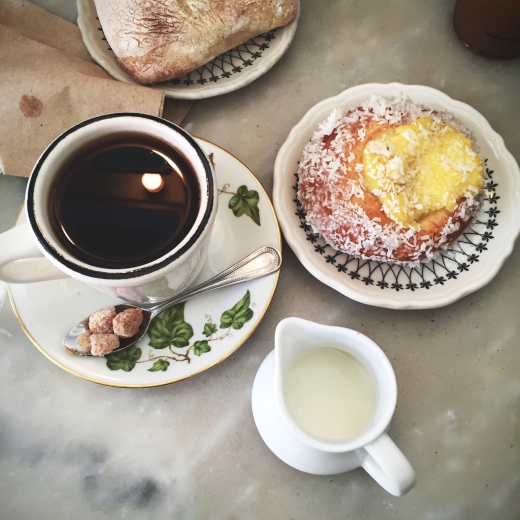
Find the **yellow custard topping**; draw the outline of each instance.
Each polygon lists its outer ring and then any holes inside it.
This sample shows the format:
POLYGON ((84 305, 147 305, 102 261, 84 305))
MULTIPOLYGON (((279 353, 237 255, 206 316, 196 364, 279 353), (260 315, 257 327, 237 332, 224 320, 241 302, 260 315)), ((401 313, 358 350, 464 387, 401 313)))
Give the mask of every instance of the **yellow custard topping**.
POLYGON ((366 144, 363 154, 364 175, 363 179, 366 189, 379 198, 385 212, 390 218, 406 227, 420 228, 419 221, 433 211, 441 209, 453 211, 460 197, 472 198, 478 194, 484 183, 484 166, 471 141, 449 124, 435 121, 429 117, 420 117, 409 124, 385 129, 366 144))

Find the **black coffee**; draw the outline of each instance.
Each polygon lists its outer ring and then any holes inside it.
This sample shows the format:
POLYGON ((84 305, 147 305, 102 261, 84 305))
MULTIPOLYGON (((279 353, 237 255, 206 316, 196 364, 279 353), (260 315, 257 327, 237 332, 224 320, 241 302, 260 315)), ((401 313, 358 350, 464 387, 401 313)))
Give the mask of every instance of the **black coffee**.
POLYGON ((156 260, 178 245, 193 226, 200 206, 200 190, 194 168, 176 149, 158 139, 140 134, 127 134, 112 137, 90 145, 72 156, 56 176, 56 181, 50 192, 50 206, 53 225, 63 247, 76 258, 90 265, 105 268, 131 268, 156 260))

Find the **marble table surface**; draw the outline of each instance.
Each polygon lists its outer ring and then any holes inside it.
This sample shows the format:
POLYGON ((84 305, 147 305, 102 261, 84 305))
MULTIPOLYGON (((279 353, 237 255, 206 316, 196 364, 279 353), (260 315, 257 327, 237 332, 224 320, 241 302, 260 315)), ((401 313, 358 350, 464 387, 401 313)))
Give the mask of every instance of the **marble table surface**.
MULTIPOLYGON (((11 309, 4 285, 0 286, 0 342, 3 359, 0 366, 0 518, 7 520, 46 519, 252 519, 375 519, 428 520, 520 518, 520 324, 520 250, 518 246, 490 285, 448 307, 429 311, 393 311, 366 306, 350 300, 314 279, 301 265, 285 243, 283 269, 275 297, 260 327, 240 349, 218 366, 194 378, 170 386, 147 389, 118 389, 96 385, 75 377, 49 362, 25 337, 11 309), (257 433, 251 412, 250 395, 254 374, 273 346, 274 329, 279 320, 292 315, 320 322, 354 328, 370 336, 385 350, 396 371, 399 395, 397 409, 389 432, 417 470, 418 482, 415 490, 400 499, 387 494, 361 469, 331 477, 307 475, 285 465, 270 452, 257 433)), ((296 38, 284 58, 266 75, 241 90, 224 96, 196 102, 183 124, 186 129, 229 150, 253 170, 270 194, 275 156, 293 125, 317 102, 359 83, 396 81, 432 86, 477 108, 504 138, 508 149, 520 161, 520 60, 490 61, 472 54, 456 40, 451 24, 454 1, 304 0, 296 38)), ((0 232, 9 229, 25 192, 26 179, 4 177, 0 179, 0 232)), ((77 16, 73 0, 37 0, 39 4, 73 22, 77 16)))

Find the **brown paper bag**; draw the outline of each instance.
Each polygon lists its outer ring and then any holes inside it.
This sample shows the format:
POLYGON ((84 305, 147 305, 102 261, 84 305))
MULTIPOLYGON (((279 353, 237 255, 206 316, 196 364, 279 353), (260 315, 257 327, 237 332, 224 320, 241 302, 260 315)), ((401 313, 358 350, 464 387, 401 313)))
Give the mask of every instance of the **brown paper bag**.
POLYGON ((100 67, 69 54, 27 38, 16 32, 0 25, 0 66, 2 70, 0 77, 0 166, 6 175, 29 176, 33 166, 39 156, 53 139, 72 126, 91 117, 113 112, 139 112, 158 116, 162 113, 164 94, 159 91, 115 81, 100 67))
POLYGON ((61 18, 30 2, 21 0, 0 0, 0 23, 26 37, 75 56, 81 59, 94 62, 83 43, 80 30, 77 26, 61 18))
MULTIPOLYGON (((103 69, 94 64, 82 41, 79 28, 33 4, 22 0, 0 0, 0 167, 6 175, 29 176, 38 157, 53 139, 72 126, 88 118, 111 112, 138 112, 161 116, 163 110, 164 96, 162 92, 144 87, 122 83, 112 79, 103 69)), ((169 100, 165 108, 164 117, 175 123, 180 123, 192 105, 191 101, 169 100)))

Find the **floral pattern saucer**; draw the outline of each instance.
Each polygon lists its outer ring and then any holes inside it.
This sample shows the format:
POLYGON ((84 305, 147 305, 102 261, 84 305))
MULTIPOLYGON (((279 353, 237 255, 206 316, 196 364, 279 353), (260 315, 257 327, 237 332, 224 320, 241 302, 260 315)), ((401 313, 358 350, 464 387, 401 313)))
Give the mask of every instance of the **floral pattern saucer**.
MULTIPOLYGON (((293 40, 298 22, 298 18, 287 25, 257 36, 238 46, 220 55, 206 64, 180 78, 177 78, 151 86, 156 89, 163 90, 167 97, 179 99, 202 99, 227 93, 244 87, 268 71, 284 54, 293 40)), ((77 0, 78 12, 78 24, 85 44, 94 60, 117 80, 129 83, 136 83, 120 64, 105 38, 97 14, 94 0, 77 0)))
MULTIPOLYGON (((226 358, 244 343, 260 323, 273 297, 279 276, 278 272, 266 277, 204 294, 172 307, 154 319, 145 338, 129 349, 98 358, 78 357, 67 353, 62 346, 62 339, 72 325, 99 308, 122 302, 73 279, 67 279, 23 285, 10 285, 9 292, 12 306, 23 330, 42 353, 59 366, 73 374, 93 382, 120 387, 149 387, 167 384, 191 377, 210 368, 226 358)), ((218 213, 213 231, 208 258, 195 284, 215 275, 261 246, 268 245, 281 249, 281 237, 276 217, 268 197, 258 180, 242 163, 226 151, 207 141, 197 139, 214 166, 219 189, 218 213)), ((16 224, 22 224, 26 217, 22 212, 16 224)))

